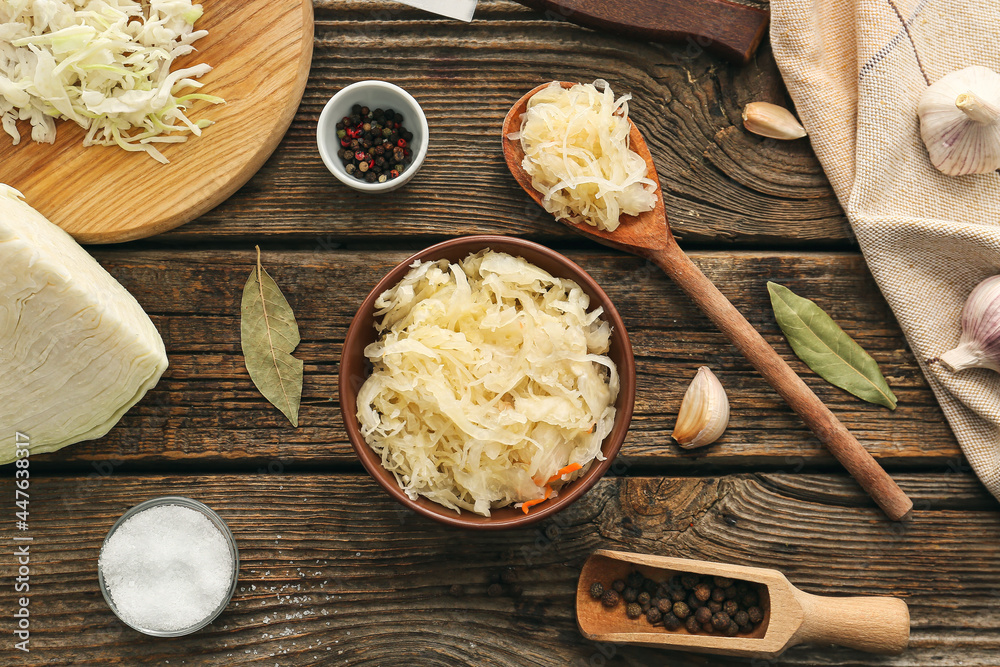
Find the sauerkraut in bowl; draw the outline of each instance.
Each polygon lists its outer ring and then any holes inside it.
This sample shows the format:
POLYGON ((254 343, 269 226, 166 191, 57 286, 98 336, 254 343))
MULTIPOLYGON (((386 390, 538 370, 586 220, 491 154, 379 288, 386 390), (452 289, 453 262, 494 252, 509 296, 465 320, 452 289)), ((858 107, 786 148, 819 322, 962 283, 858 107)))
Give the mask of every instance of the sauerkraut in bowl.
MULTIPOLYGON (((452 248, 451 259, 430 255, 397 267, 396 279, 376 289, 352 327, 371 326, 366 341, 352 345, 372 368, 363 379, 356 376, 347 391, 356 401, 342 399, 345 421, 355 417, 352 440, 370 471, 395 496, 428 508, 428 500, 439 506, 427 514, 473 520, 534 519, 583 493, 603 473, 624 437, 631 415, 635 371, 626 333, 606 296, 579 267, 534 243, 492 236, 503 247, 452 248), (573 266, 588 285, 546 270, 523 257, 541 251, 573 266), (595 287, 601 298, 591 299, 595 287)), ((349 332, 341 378, 342 396, 352 341, 349 332)))

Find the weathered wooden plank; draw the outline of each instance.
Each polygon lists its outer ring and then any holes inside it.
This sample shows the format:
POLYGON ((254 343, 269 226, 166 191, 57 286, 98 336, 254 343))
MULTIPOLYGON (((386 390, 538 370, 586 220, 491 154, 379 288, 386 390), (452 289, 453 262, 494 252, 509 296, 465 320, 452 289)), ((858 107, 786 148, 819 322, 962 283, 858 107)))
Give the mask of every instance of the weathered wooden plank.
MULTIPOLYGON (((902 657, 884 658, 828 647, 800 647, 785 653, 779 665, 993 665, 1000 646, 1000 565, 994 555, 1000 524, 994 504, 971 475, 900 475, 900 483, 918 504, 911 524, 888 523, 845 476, 748 474, 715 478, 607 478, 567 511, 536 527, 496 534, 456 533, 395 505, 366 475, 309 475, 125 476, 114 474, 98 482, 86 477, 33 477, 31 491, 31 653, 17 658, 20 665, 248 664, 273 665, 646 665, 746 665, 745 661, 585 642, 576 631, 572 600, 579 567, 594 549, 603 547, 776 568, 802 589, 819 594, 903 596, 911 608, 913 633, 911 648, 902 657), (105 533, 126 507, 168 493, 198 498, 219 511, 233 529, 241 549, 241 579, 233 603, 213 625, 191 637, 165 640, 143 637, 119 624, 102 601, 96 582, 96 561, 105 533), (489 598, 485 593, 490 577, 513 567, 523 593, 489 598), (449 596, 452 583, 464 585, 464 596, 449 596)), ((0 577, 12 576, 12 556, 0 557, 0 577)), ((6 478, 0 481, 0 494, 11 498, 14 485, 6 478)))
POLYGON ((563 21, 538 21, 540 15, 508 2, 485 3, 470 26, 436 19, 428 14, 389 2, 321 2, 316 5, 316 37, 312 72, 301 107, 283 143, 265 166, 237 195, 197 221, 161 237, 166 240, 203 242, 206 238, 245 239, 265 234, 312 243, 317 239, 397 239, 404 235, 427 238, 466 233, 513 233, 545 239, 565 238, 572 234, 539 209, 514 185, 500 154, 499 126, 510 105, 530 88, 548 79, 590 80, 605 77, 617 91, 633 93, 632 116, 644 132, 660 172, 668 214, 675 232, 687 242, 791 246, 842 247, 851 242, 847 223, 807 142, 776 142, 751 135, 742 129, 740 111, 748 101, 765 100, 788 104, 778 72, 766 44, 751 65, 740 68, 703 53, 698 45, 662 46, 598 33, 563 21), (420 101, 429 117, 432 139, 427 161, 419 175, 400 192, 367 198, 337 183, 321 163, 315 145, 315 127, 321 107, 339 88, 362 78, 380 78, 402 85, 420 101))
MULTIPOLYGON (((336 384, 341 344, 352 317, 369 289, 406 253, 264 251, 263 262, 282 287, 298 315, 302 339, 297 355, 305 361, 305 384, 299 430, 294 429, 256 392, 245 371, 239 345, 239 297, 254 256, 249 245, 246 252, 101 250, 96 255, 150 313, 166 342, 171 366, 160 383, 106 438, 36 458, 37 466, 49 462, 89 468, 89 461, 107 459, 132 465, 197 467, 236 464, 256 470, 280 460, 282 466, 357 465, 341 422, 336 384)), ((920 466, 941 471, 965 465, 957 446, 891 314, 874 285, 859 254, 695 253, 697 262, 880 460, 893 467, 920 466), (765 280, 774 279, 816 300, 879 361, 900 401, 895 413, 860 401, 818 379, 793 357, 771 316, 765 280)), ((623 316, 631 336, 639 368, 636 415, 622 455, 631 465, 687 468, 713 466, 771 466, 790 471, 835 464, 819 442, 703 315, 657 269, 631 256, 597 249, 567 252, 605 287, 623 316), (732 405, 731 427, 717 444, 685 453, 668 438, 684 391, 699 365, 712 366, 728 390, 732 405)))

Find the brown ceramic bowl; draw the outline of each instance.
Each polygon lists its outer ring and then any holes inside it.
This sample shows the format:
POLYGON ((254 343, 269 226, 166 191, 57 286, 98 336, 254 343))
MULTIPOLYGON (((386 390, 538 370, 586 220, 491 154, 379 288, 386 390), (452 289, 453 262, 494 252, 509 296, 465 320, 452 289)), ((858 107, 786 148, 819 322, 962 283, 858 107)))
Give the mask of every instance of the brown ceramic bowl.
POLYGON ((401 262, 377 284, 360 307, 346 335, 341 363, 339 382, 341 410, 350 441, 366 470, 398 502, 420 514, 449 525, 473 529, 495 530, 521 527, 548 517, 570 505, 592 487, 610 467, 624 440, 632 417, 635 393, 635 366, 632 348, 621 317, 607 295, 581 267, 562 255, 539 244, 513 237, 483 235, 457 238, 430 247, 401 262), (466 511, 459 513, 422 497, 414 502, 401 490, 392 474, 383 468, 379 456, 364 441, 356 415, 357 409, 356 398, 361 385, 370 373, 372 367, 363 354, 364 348, 375 340, 374 302, 380 294, 400 281, 415 260, 447 260, 454 262, 485 248, 520 256, 556 276, 575 280, 590 297, 592 306, 603 305, 605 318, 613 328, 610 356, 618 368, 621 388, 616 403, 616 422, 601 447, 606 460, 595 462, 584 475, 563 487, 557 497, 533 507, 528 515, 513 507, 492 510, 492 517, 485 517, 466 511))

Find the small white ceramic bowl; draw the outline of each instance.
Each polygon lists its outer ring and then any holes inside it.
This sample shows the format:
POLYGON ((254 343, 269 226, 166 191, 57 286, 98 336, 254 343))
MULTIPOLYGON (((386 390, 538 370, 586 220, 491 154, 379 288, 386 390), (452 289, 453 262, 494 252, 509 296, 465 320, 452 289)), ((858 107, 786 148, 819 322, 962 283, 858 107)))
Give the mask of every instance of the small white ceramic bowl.
POLYGON ((427 154, 429 131, 426 116, 417 101, 403 89, 386 81, 368 80, 354 83, 342 89, 328 101, 320 115, 317 127, 317 143, 320 155, 327 169, 340 181, 353 189, 364 192, 387 192, 397 189, 410 181, 419 169, 427 154), (404 127, 414 135, 409 144, 413 159, 400 176, 382 183, 368 183, 347 173, 343 162, 336 152, 341 149, 340 140, 337 136, 336 124, 349 114, 354 104, 366 106, 373 110, 377 108, 390 109, 402 113, 404 127))

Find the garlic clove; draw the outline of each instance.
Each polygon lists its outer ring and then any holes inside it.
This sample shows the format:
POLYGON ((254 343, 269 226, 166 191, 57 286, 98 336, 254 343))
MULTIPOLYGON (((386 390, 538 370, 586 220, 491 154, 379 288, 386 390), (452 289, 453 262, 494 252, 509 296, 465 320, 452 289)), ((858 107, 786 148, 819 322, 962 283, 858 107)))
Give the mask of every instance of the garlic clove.
POLYGON ((986 368, 1000 372, 1000 274, 984 279, 970 294, 963 308, 961 317, 962 333, 959 346, 941 355, 938 359, 946 369, 953 372, 969 368, 986 368))
POLYGON ((728 425, 730 411, 728 398, 722 385, 716 376, 706 365, 699 368, 695 377, 683 397, 672 437, 684 448, 694 448, 710 444, 718 439, 723 433, 728 425))
POLYGON ((928 150, 931 163, 940 171, 948 175, 963 175, 988 173, 1000 168, 1000 75, 987 67, 973 66, 946 75, 929 87, 923 94, 918 106, 921 135, 928 150))
POLYGON ((753 102, 745 106, 742 116, 745 128, 753 133, 770 138, 789 140, 800 138, 806 136, 806 131, 791 112, 783 107, 765 102, 753 102))

